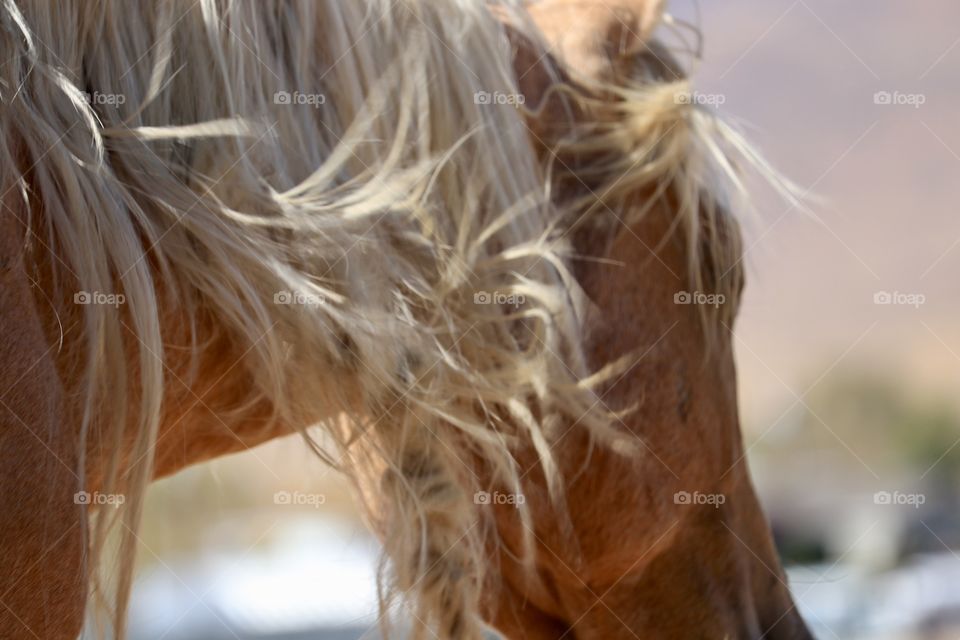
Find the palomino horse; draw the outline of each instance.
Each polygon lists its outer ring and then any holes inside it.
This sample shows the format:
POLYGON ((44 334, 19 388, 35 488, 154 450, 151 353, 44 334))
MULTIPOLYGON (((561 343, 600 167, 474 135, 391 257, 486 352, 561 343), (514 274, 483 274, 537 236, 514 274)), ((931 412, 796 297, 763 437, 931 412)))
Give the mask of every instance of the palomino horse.
POLYGON ((695 102, 675 57, 650 34, 664 16, 658 0, 556 0, 490 3, 455 0, 232 2, 218 0, 148 2, 5 0, 0 7, 0 183, 0 348, 3 366, 0 427, 0 629, 7 638, 75 638, 89 605, 122 635, 144 489, 151 479, 295 431, 355 483, 371 526, 384 540, 383 607, 403 601, 413 637, 480 638, 490 625, 508 638, 809 638, 793 604, 743 461, 729 332, 741 283, 737 226, 729 213, 738 183, 731 157, 756 160, 737 136, 695 102))

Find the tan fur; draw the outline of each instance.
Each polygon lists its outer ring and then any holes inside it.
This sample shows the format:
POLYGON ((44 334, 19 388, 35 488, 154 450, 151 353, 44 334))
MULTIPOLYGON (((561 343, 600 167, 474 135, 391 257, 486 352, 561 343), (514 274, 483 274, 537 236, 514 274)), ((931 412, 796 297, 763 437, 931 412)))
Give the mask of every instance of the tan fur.
MULTIPOLYGON (((741 281, 735 265, 737 236, 720 179, 733 176, 725 154, 743 147, 715 118, 676 98, 688 85, 648 38, 661 12, 660 4, 543 2, 532 6, 428 1, 130 4, 80 1, 57 4, 9 0, 0 11, 8 37, 0 40, 0 110, 5 290, 3 350, 12 361, 39 364, 6 372, 18 393, 3 419, 5 456, 43 456, 18 423, 45 430, 64 463, 49 477, 47 506, 24 497, 24 528, 3 532, 1 561, 17 567, 15 542, 37 527, 78 525, 69 548, 89 550, 87 573, 75 553, 58 556, 57 580, 33 582, 58 603, 60 627, 21 599, 6 607, 17 629, 50 629, 44 637, 75 637, 88 576, 94 598, 122 628, 145 484, 182 466, 320 424, 326 437, 308 443, 357 482, 372 527, 383 535, 389 563, 383 577, 383 606, 402 595, 411 607, 414 637, 480 638, 486 617, 517 637, 536 637, 530 625, 513 623, 518 601, 528 600, 539 624, 589 637, 614 637, 623 631, 592 614, 580 584, 616 587, 617 602, 628 603, 670 547, 722 533, 713 521, 667 531, 676 510, 665 502, 675 484, 643 452, 659 449, 698 486, 706 487, 739 445, 733 388, 730 352, 718 321, 732 318, 741 281), (715 318, 672 304, 673 291, 707 285, 729 296, 715 318), (87 529, 71 489, 125 494, 124 508, 99 511, 87 529), (474 492, 489 488, 528 493, 527 506, 506 515, 473 502, 474 492), (277 91, 320 91, 327 100, 321 108, 274 103, 277 91), (97 577, 112 532, 119 533, 115 588, 97 577), (72 304, 78 291, 126 295, 117 307, 72 304), (477 91, 527 96, 525 108, 476 102, 477 91), (475 293, 525 296, 521 305, 477 304, 475 293), (687 429, 673 423, 678 386, 698 396, 682 410, 687 429), (279 292, 324 298, 319 305, 276 304, 279 292), (87 103, 83 91, 126 96, 117 107, 87 103), (576 257, 613 258, 629 268, 583 265, 576 257), (710 464, 692 464, 688 448, 704 441, 710 464), (677 331, 662 345, 653 339, 673 322, 677 331), (656 356, 636 367, 637 355, 654 346, 656 356), (657 542, 646 564, 635 552, 657 542), (620 522, 637 538, 624 547, 620 522)), ((708 565, 717 630, 753 635, 789 608, 785 589, 757 590, 762 571, 708 565)), ((744 470, 738 467, 721 488, 741 498, 728 521, 777 567, 744 470)), ((668 637, 680 622, 640 607, 626 628, 668 637)), ((716 548, 735 560, 746 557, 729 539, 716 548)), ((674 607, 698 591, 677 581, 674 607)), ((786 615, 790 633, 803 638, 800 619, 786 615)))

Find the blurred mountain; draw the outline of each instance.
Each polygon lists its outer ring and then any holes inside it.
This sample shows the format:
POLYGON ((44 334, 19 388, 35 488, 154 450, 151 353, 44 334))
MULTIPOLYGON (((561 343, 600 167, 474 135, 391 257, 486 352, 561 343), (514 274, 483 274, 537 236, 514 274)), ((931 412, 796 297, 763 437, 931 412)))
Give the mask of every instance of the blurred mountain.
MULTIPOLYGON (((748 428, 761 431, 769 425, 756 423, 784 402, 792 402, 839 359, 892 370, 913 388, 955 389, 960 383, 960 262, 960 180, 960 121, 955 115, 960 109, 960 3, 936 0, 920 4, 887 0, 841 3, 824 0, 774 0, 762 3, 735 0, 721 3, 701 3, 700 23, 704 40, 703 60, 695 70, 696 90, 725 96, 719 112, 742 127, 771 162, 802 189, 823 199, 810 205, 820 222, 765 195, 758 201, 759 215, 745 222, 748 286, 737 331, 743 407, 748 428), (876 292, 921 294, 926 298, 920 306, 873 304, 876 292), (875 104, 874 95, 884 91, 905 104, 875 104)), ((681 20, 698 20, 691 2, 672 2, 671 8, 681 20)))

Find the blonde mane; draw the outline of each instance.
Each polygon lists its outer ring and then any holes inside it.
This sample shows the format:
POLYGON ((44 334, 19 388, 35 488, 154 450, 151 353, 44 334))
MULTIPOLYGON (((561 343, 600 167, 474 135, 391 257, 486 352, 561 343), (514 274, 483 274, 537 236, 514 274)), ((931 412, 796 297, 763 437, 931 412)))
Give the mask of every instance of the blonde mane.
MULTIPOLYGON (((555 501, 564 499, 551 457, 551 439, 575 421, 606 445, 633 451, 598 403, 595 388, 619 366, 589 371, 582 349, 584 297, 570 271, 569 229, 586 217, 600 224, 636 193, 648 190, 674 203, 694 262, 714 261, 714 274, 734 270, 721 286, 735 299, 739 277, 719 183, 734 174, 727 153, 745 149, 732 132, 695 105, 676 98, 689 90, 684 79, 666 77, 651 56, 639 56, 635 72, 606 87, 560 81, 555 95, 581 114, 580 122, 538 154, 527 127, 535 107, 476 97, 520 95, 513 59, 515 41, 485 3, 458 0, 243 2, 181 0, 161 3, 5 0, 0 10, 5 37, 0 39, 0 175, 6 210, 16 211, 30 230, 23 245, 39 264, 45 254, 58 289, 49 296, 61 315, 81 314, 75 361, 82 367, 81 478, 91 446, 109 452, 99 490, 127 495, 123 508, 99 515, 89 531, 90 575, 103 563, 111 530, 120 534, 116 584, 96 578, 93 597, 113 603, 114 625, 123 626, 138 528, 170 377, 163 327, 170 317, 180 318, 203 351, 201 324, 212 318, 245 354, 238 366, 254 380, 258 401, 272 406, 272 419, 302 431, 321 455, 356 480, 379 504, 368 506, 372 525, 387 530, 383 607, 399 594, 409 598, 416 637, 479 638, 482 590, 495 582, 485 566, 495 538, 491 512, 474 505, 473 492, 498 486, 521 493, 520 472, 512 451, 523 442, 535 448, 555 501), (123 305, 70 305, 76 290, 123 295, 123 305), (552 191, 576 179, 593 192, 559 205, 552 191), (335 391, 346 378, 356 382, 357 397, 335 391), (486 293, 510 302, 484 305, 486 293), (576 157, 592 157, 589 172, 576 157)), ((544 47, 518 2, 505 7, 529 42, 544 47)))

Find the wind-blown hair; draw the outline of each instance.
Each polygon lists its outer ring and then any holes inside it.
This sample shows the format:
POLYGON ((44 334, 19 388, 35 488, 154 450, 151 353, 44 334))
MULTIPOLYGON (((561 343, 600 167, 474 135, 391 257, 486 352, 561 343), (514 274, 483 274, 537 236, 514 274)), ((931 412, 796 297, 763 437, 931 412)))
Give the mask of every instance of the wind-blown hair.
MULTIPOLYGON (((596 210, 596 198, 554 203, 550 190, 573 176, 553 159, 593 153, 591 186, 611 208, 645 187, 675 202, 696 262, 701 257, 699 228, 709 237, 726 224, 715 189, 718 174, 733 174, 721 145, 738 139, 695 106, 676 98, 686 81, 641 74, 599 92, 569 83, 556 94, 593 121, 571 129, 545 160, 526 129, 531 110, 481 97, 519 94, 513 63, 515 40, 484 3, 461 0, 234 2, 223 0, 147 2, 4 0, 0 9, 0 175, 6 210, 24 212, 30 255, 46 255, 57 289, 47 294, 63 315, 82 313, 75 386, 83 395, 80 477, 88 477, 87 451, 107 452, 97 482, 101 491, 125 493, 125 505, 98 516, 89 530, 90 574, 95 578, 111 529, 120 530, 118 574, 111 592, 116 624, 123 624, 145 487, 153 475, 154 450, 165 411, 164 390, 174 374, 190 382, 189 371, 170 371, 164 336, 169 317, 178 317, 201 354, 209 318, 239 345, 240 368, 257 390, 247 403, 269 403, 270 420, 303 431, 317 451, 364 487, 373 526, 385 532, 384 607, 396 593, 408 596, 417 638, 432 629, 438 638, 480 638, 481 590, 494 581, 485 569, 494 540, 491 510, 474 504, 473 492, 495 486, 522 492, 514 448, 524 442, 535 448, 555 501, 563 500, 550 448, 552 440, 575 421, 606 445, 631 450, 598 403, 595 389, 618 365, 591 372, 582 350, 584 296, 568 270, 570 222, 596 210), (126 304, 71 306, 74 291, 122 293, 126 304), (358 397, 336 391, 348 379, 358 397)), ((509 6, 531 46, 542 46, 519 4, 509 6)), ((712 250, 709 256, 725 269, 735 261, 712 250)), ((93 596, 107 598, 106 582, 94 579, 93 596)))

